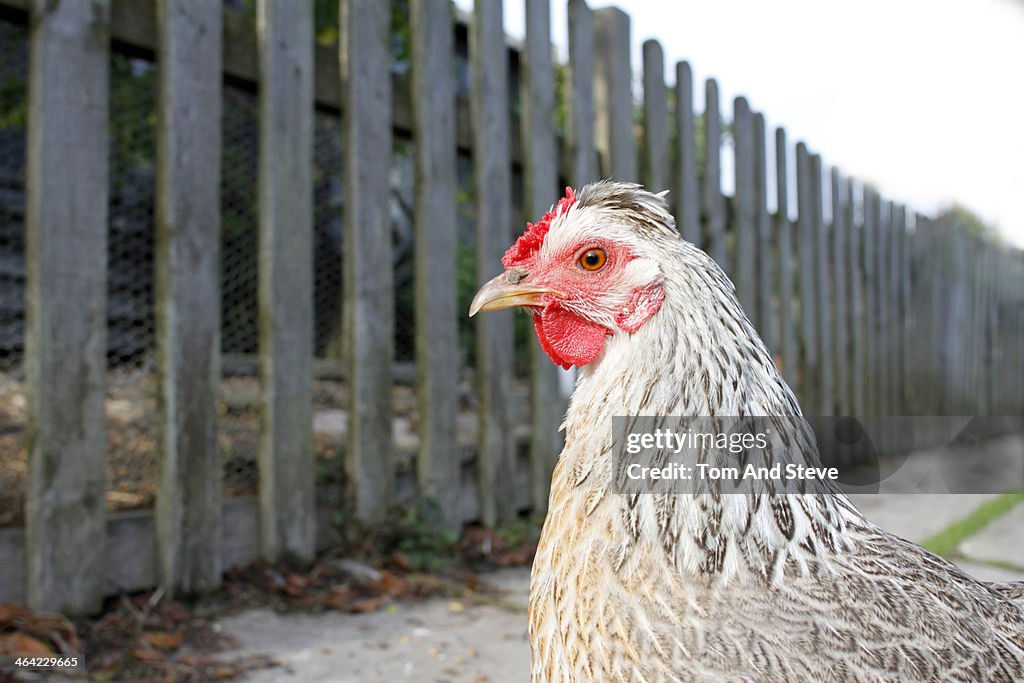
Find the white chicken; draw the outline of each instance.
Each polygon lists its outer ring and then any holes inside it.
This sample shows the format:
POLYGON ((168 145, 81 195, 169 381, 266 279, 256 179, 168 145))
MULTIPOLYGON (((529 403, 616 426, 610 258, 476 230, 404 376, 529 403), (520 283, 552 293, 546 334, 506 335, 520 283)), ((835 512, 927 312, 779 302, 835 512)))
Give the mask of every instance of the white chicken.
MULTIPOLYGON (((949 562, 886 532, 864 518, 842 493, 731 495, 709 493, 626 495, 613 492, 612 416, 800 416, 799 404, 736 299, 732 285, 712 258, 679 237, 663 199, 631 183, 599 182, 567 195, 505 253, 505 272, 480 288, 470 313, 519 306, 529 309, 542 346, 556 364, 581 367, 565 422, 566 442, 553 476, 548 513, 532 571, 529 612, 533 683, 572 682, 730 680, 763 681, 1008 681, 1024 679, 1024 625, 1021 584, 980 583, 949 562)), ((787 460, 817 464, 817 447, 804 431, 789 434, 787 460)))

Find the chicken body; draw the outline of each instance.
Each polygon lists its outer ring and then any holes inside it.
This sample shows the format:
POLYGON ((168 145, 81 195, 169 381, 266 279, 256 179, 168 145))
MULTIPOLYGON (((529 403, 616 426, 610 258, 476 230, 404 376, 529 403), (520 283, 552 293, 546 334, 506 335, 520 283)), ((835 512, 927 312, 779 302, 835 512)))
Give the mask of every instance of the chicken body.
MULTIPOLYGON (((767 681, 1008 681, 1024 679, 1024 625, 1019 584, 993 585, 979 582, 946 561, 873 525, 841 494, 616 494, 612 485, 612 417, 633 415, 696 416, 800 416, 799 405, 737 301, 731 283, 709 256, 679 238, 661 198, 629 184, 603 182, 586 187, 548 216, 540 242, 506 255, 507 281, 519 288, 514 305, 530 305, 542 343, 555 361, 582 366, 565 422, 566 443, 553 475, 548 511, 531 576, 529 620, 533 683, 722 680, 767 681), (585 267, 592 249, 606 251, 610 269, 606 281, 564 270, 549 261, 566 258, 585 267)), ((795 427, 785 440, 789 449, 775 456, 790 462, 818 464, 814 435, 795 427)))

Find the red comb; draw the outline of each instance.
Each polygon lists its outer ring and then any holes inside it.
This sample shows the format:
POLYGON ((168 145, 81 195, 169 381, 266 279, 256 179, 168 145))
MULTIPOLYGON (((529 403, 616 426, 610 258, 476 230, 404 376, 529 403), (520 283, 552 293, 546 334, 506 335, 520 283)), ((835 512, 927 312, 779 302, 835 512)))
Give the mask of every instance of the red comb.
POLYGON ((506 252, 503 257, 502 262, 505 268, 511 268, 515 264, 527 258, 539 250, 550 227, 551 221, 569 209, 576 202, 576 195, 571 187, 566 187, 565 196, 536 223, 528 223, 526 230, 506 252))

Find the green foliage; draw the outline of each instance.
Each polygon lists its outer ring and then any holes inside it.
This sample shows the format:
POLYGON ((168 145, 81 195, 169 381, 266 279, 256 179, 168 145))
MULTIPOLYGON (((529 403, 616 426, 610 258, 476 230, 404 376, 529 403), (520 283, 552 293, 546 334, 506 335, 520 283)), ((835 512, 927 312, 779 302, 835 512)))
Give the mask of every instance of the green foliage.
POLYGON ((0 128, 25 128, 27 121, 27 113, 28 99, 26 95, 26 84, 22 79, 13 75, 9 75, 0 82, 0 128))
POLYGON ((475 321, 469 318, 467 312, 477 289, 476 260, 473 248, 460 240, 457 246, 456 259, 456 279, 458 334, 460 348, 466 352, 466 363, 471 367, 475 367, 476 355, 476 330, 475 321))
MULTIPOLYGON (((340 36, 340 10, 341 0, 314 0, 314 36, 317 44, 326 47, 339 44, 340 36)), ((397 62, 408 62, 410 53, 410 0, 391 0, 392 56, 397 62)), ((257 0, 238 0, 237 5, 239 10, 248 14, 256 14, 257 0)))
POLYGON ((979 532, 993 521, 1009 512, 1024 500, 1024 493, 1005 493, 996 498, 985 502, 964 518, 955 522, 945 529, 923 542, 922 547, 940 556, 948 557, 956 554, 962 542, 979 532))
MULTIPOLYGON (((23 74, 13 73, 5 67, 6 76, 0 80, 0 128, 25 128, 27 121, 27 110, 28 104, 26 79, 23 74)), ((0 64, 14 64, 24 56, 20 54, 25 48, 24 29, 0 21, 0 64)))
POLYGON ((317 44, 325 46, 337 44, 339 39, 339 18, 340 0, 316 0, 314 7, 314 33, 317 44))
POLYGON ((392 42, 392 57, 397 63, 408 64, 411 60, 411 29, 409 0, 392 0, 392 20, 391 24, 392 42))
POLYGON ((514 518, 497 526, 494 531, 508 547, 517 547, 527 544, 536 544, 539 540, 545 515, 541 513, 534 513, 528 516, 514 518))
POLYGON ((396 552, 402 552, 408 560, 413 570, 438 572, 450 565, 456 553, 457 535, 444 529, 441 524, 442 518, 440 507, 434 499, 426 497, 420 497, 404 508, 393 510, 377 537, 376 550, 386 557, 396 552))
POLYGON ((27 109, 28 99, 24 95, 25 84, 15 77, 9 77, 0 82, 0 128, 25 128, 27 120, 27 109))
POLYGON ((569 107, 571 99, 571 69, 568 64, 562 64, 555 61, 555 125, 556 133, 561 136, 566 136, 570 129, 570 111, 569 107))
MULTIPOLYGON (((340 500, 326 497, 319 502, 335 508, 331 520, 338 551, 345 555, 361 559, 376 565, 386 562, 397 553, 401 553, 414 571, 438 572, 447 569, 458 560, 458 535, 443 528, 440 506, 433 498, 421 497, 406 505, 391 507, 383 523, 369 524, 358 519, 355 513, 353 497, 348 493, 340 500)), ((330 462, 336 471, 330 478, 340 482, 337 489, 348 490, 352 483, 336 462, 330 462)))
MULTIPOLYGON (((411 46, 410 9, 409 0, 391 0, 391 48, 392 58, 399 63, 406 63, 410 62, 411 46)), ((340 37, 340 0, 315 0, 314 15, 314 33, 317 44, 323 46, 330 46, 338 44, 340 37)))
POLYGON ((116 194, 122 193, 131 182, 130 169, 151 167, 155 161, 157 116, 156 112, 157 84, 157 69, 153 63, 113 53, 110 63, 110 132, 112 140, 110 165, 116 194))
POLYGON ((956 225, 961 225, 971 234, 978 237, 987 242, 997 244, 1002 243, 1002 238, 996 226, 990 224, 970 209, 960 203, 955 203, 937 213, 936 220, 943 221, 948 221, 956 225))

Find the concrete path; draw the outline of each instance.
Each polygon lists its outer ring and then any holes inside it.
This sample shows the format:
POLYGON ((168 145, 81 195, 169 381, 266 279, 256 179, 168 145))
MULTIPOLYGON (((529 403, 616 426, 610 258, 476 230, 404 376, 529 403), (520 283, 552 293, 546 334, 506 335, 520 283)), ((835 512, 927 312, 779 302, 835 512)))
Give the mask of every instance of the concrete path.
MULTIPOLYGON (((402 681, 461 683, 519 683, 528 680, 529 654, 525 611, 529 580, 528 568, 506 570, 484 577, 508 590, 507 605, 469 605, 443 600, 399 604, 375 614, 353 616, 337 613, 313 615, 279 615, 266 610, 252 610, 221 621, 221 628, 238 639, 243 650, 226 653, 231 659, 249 652, 272 655, 284 663, 284 667, 256 672, 243 679, 249 683, 293 682, 312 683, 380 683, 402 681)), ((854 501, 865 515, 888 530, 920 543, 970 514, 994 495, 894 495, 855 495, 854 501)), ((961 544, 962 566, 980 579, 997 581, 1024 580, 1024 505, 1019 505, 961 544)))
POLYGON ((991 564, 997 564, 1011 569, 1016 573, 1024 572, 1024 505, 1019 505, 961 544, 961 552, 967 557, 977 561, 986 561, 991 564))
MULTIPOLYGON (((485 579, 507 591, 505 605, 468 605, 458 601, 435 599, 418 603, 398 602, 388 609, 373 614, 349 615, 332 612, 315 615, 280 615, 268 610, 253 610, 221 621, 223 631, 236 637, 247 652, 271 654, 287 666, 255 672, 242 679, 250 683, 270 683, 280 681, 311 683, 358 683, 410 681, 463 683, 520 682, 529 680, 529 649, 525 615, 529 584, 529 569, 517 568, 490 574, 485 579)), ((243 653, 228 652, 232 660, 243 653)))

